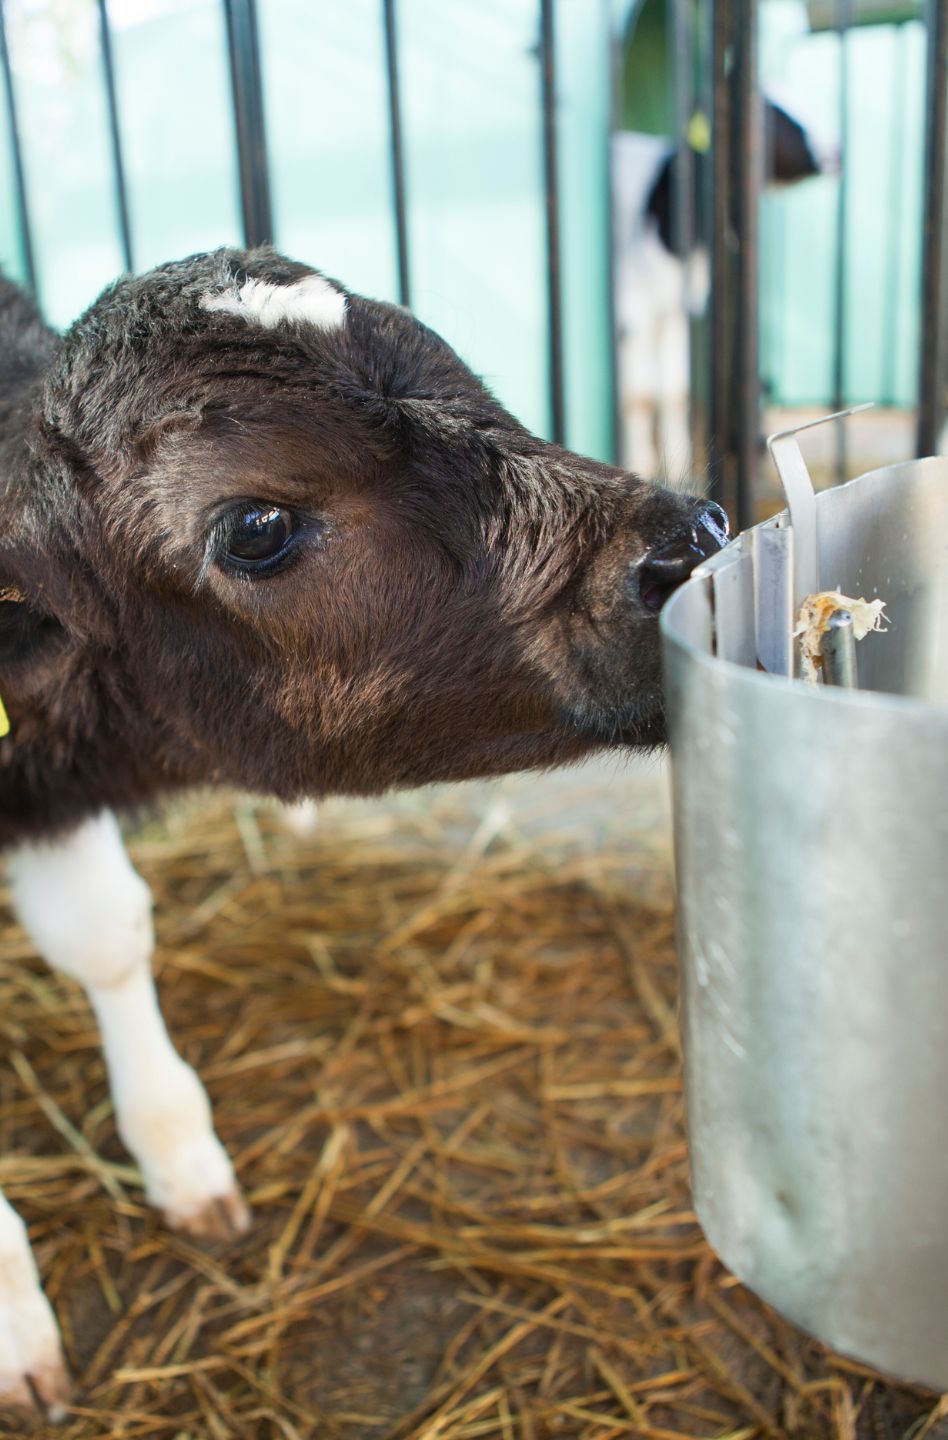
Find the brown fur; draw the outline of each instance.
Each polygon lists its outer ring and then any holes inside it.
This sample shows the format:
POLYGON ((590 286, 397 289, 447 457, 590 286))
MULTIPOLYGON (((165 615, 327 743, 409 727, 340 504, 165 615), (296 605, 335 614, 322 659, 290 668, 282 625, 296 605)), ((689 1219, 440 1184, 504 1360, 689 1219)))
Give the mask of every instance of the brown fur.
POLYGON ((657 622, 638 597, 635 564, 693 522, 698 503, 538 440, 512 418, 438 337, 401 309, 349 296, 345 325, 329 332, 304 323, 271 330, 201 308, 200 296, 249 275, 285 284, 311 272, 267 250, 200 255, 113 285, 59 342, 11 285, 0 292, 0 478, 0 586, 21 586, 29 604, 0 602, 0 690, 15 728, 0 744, 0 843, 66 828, 103 807, 138 806, 179 787, 223 783, 285 798, 353 793, 558 764, 604 744, 654 744, 663 738, 657 622), (289 564, 264 578, 231 573, 215 549, 223 515, 239 500, 291 506, 303 524, 289 564))

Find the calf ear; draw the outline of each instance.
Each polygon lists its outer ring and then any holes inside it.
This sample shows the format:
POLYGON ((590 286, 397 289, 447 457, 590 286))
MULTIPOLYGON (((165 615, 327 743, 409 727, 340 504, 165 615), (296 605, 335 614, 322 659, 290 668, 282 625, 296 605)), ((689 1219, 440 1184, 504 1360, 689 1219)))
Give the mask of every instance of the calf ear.
POLYGON ((18 586, 0 586, 0 664, 7 664, 30 660, 57 635, 62 634, 62 628, 58 621, 35 606, 18 586))

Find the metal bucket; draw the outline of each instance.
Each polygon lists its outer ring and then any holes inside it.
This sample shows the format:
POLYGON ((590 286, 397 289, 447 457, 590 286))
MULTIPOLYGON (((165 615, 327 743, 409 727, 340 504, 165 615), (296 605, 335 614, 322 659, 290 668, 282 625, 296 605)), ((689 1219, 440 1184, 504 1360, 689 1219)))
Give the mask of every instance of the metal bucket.
POLYGON ((814 497, 793 436, 771 443, 791 504, 788 512, 743 534, 703 567, 668 603, 662 616, 672 748, 686 1087, 695 1206, 710 1243, 738 1277, 797 1324, 852 1356, 906 1378, 948 1390, 948 519, 948 459, 931 459, 887 467, 814 497), (883 597, 889 629, 859 643, 859 690, 812 687, 793 677, 791 617, 806 592, 837 588, 849 596, 883 597))

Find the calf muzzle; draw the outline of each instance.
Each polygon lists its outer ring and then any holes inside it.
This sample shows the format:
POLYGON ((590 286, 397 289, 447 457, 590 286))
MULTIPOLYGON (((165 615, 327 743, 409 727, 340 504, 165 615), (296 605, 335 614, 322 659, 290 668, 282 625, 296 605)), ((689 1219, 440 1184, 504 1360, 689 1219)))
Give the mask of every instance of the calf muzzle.
POLYGON ((641 602, 647 610, 657 613, 668 598, 691 574, 695 568, 724 545, 728 538, 728 519, 722 507, 712 501, 706 501, 681 527, 675 535, 647 553, 633 568, 634 580, 641 602))

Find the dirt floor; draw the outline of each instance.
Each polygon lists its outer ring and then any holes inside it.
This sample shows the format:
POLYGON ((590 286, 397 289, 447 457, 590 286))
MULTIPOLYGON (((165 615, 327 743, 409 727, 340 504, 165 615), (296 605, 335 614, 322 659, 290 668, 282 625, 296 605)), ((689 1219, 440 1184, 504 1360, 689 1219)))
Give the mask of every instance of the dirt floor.
POLYGON ((948 1405, 929 1393, 889 1383, 801 1335, 737 1285, 709 1253, 689 1205, 677 1028, 671 868, 663 773, 654 765, 430 792, 374 805, 327 805, 311 838, 290 835, 275 812, 244 803, 196 802, 135 835, 132 853, 158 899, 158 980, 172 1034, 205 1079, 256 1219, 246 1240, 203 1250, 167 1232, 142 1203, 138 1179, 116 1138, 91 1016, 78 989, 43 970, 5 909, 0 912, 1 1184, 28 1222, 78 1385, 77 1404, 58 1437, 240 1438, 364 1437, 368 1440, 731 1437, 868 1437, 948 1437, 948 1405))

